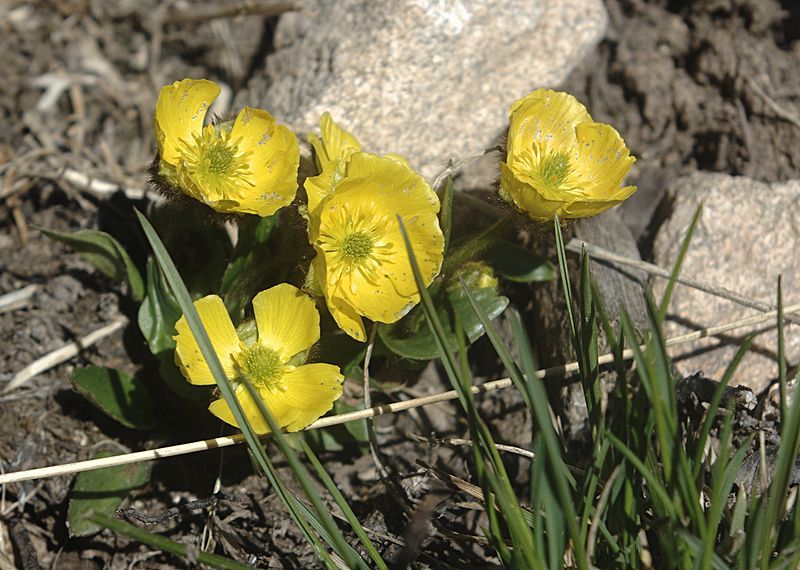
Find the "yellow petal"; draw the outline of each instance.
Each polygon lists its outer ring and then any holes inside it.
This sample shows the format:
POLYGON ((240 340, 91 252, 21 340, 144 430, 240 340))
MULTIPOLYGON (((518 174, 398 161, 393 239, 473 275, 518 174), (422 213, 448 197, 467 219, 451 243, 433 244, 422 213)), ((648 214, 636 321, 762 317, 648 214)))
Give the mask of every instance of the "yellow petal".
POLYGON ((384 212, 403 217, 413 216, 421 213, 436 215, 441 207, 437 195, 423 178, 404 163, 397 160, 368 153, 359 152, 353 154, 347 166, 346 177, 337 187, 337 194, 349 191, 354 193, 348 200, 353 203, 357 201, 366 203, 373 202, 384 212))
POLYGON ((264 110, 245 107, 238 115, 231 132, 230 138, 246 156, 245 160, 249 173, 243 184, 236 211, 242 213, 251 213, 264 217, 271 215, 294 199, 297 188, 297 176, 299 164, 299 146, 296 136, 285 126, 277 124, 272 116, 264 110))
MULTIPOLYGON (((265 434, 271 432, 257 404, 250 395, 250 393, 244 385, 238 385, 234 392, 246 417, 254 431, 259 434, 265 434)), ((260 390, 259 395, 277 423, 283 427, 296 421, 302 410, 291 406, 286 400, 271 398, 272 394, 267 390, 260 390)), ((235 427, 242 429, 236 421, 232 412, 224 399, 220 398, 211 403, 209 411, 223 421, 235 427)))
POLYGON ((574 163, 576 184, 582 191, 585 198, 593 200, 617 199, 622 181, 635 161, 620 135, 609 125, 591 122, 581 124, 576 128, 577 140, 577 157, 574 163))
POLYGON ((325 112, 320 119, 321 138, 309 133, 309 141, 315 151, 315 157, 320 175, 306 179, 305 186, 308 198, 308 209, 310 214, 314 214, 321 201, 331 193, 335 184, 342 176, 347 163, 352 153, 360 151, 361 147, 357 140, 352 134, 338 126, 332 119, 330 113, 325 112))
POLYGON ((556 213, 560 212, 566 203, 564 200, 552 200, 547 198, 539 191, 530 184, 524 181, 504 163, 500 163, 501 175, 500 186, 512 199, 515 205, 520 209, 528 213, 531 218, 539 220, 551 220, 556 213))
POLYGON ((283 362, 287 362, 293 356, 309 348, 318 340, 320 335, 319 316, 314 301, 294 286, 284 283, 258 293, 253 300, 254 315, 258 331, 258 341, 279 353, 283 362))
POLYGON ((192 136, 201 132, 207 109, 219 94, 220 88, 210 80, 199 80, 185 79, 162 88, 157 101, 154 120, 154 131, 161 159, 169 164, 175 166, 179 163, 180 157, 179 147, 182 140, 190 143, 192 136))
POLYGON ((327 275, 327 268, 324 254, 318 250, 318 255, 312 260, 311 268, 317 284, 325 297, 327 306, 331 315, 340 329, 353 338, 361 342, 366 342, 366 330, 362 318, 346 300, 338 296, 333 294, 329 287, 327 275))
MULTIPOLYGON (((240 350, 239 340, 231 320, 220 297, 213 295, 209 295, 194 302, 195 307, 228 379, 232 379, 235 375, 232 355, 240 350)), ((175 362, 179 367, 184 376, 190 383, 198 385, 214 385, 215 381, 211 372, 188 325, 185 316, 181 316, 175 326, 177 333, 173 338, 176 342, 175 362)))
POLYGON ((316 152, 318 166, 322 171, 333 163, 341 160, 350 153, 361 150, 361 145, 353 135, 335 123, 329 113, 325 112, 321 117, 320 122, 320 127, 322 135, 321 140, 315 137, 309 139, 316 152))
POLYGON ((508 165, 513 168, 515 161, 530 154, 535 144, 539 147, 541 153, 546 155, 551 149, 568 150, 574 146, 576 140, 575 127, 582 122, 591 121, 591 117, 584 106, 569 94, 545 89, 539 89, 512 104, 510 115, 510 126, 508 138, 508 165))
POLYGON ((274 408, 298 410, 298 414, 291 418, 274 413, 279 424, 291 432, 303 429, 318 419, 332 408, 334 402, 342 395, 342 383, 344 378, 338 367, 330 364, 315 363, 298 367, 286 373, 283 378, 285 391, 276 393, 267 397, 267 403, 271 410, 274 408))
POLYGON ((308 211, 310 216, 315 216, 317 209, 321 203, 333 190, 335 171, 335 167, 330 167, 317 176, 306 178, 304 185, 307 195, 308 211))
POLYGON ((367 339, 365 326, 362 318, 348 302, 340 297, 336 296, 326 297, 328 307, 331 314, 340 329, 354 339, 361 342, 366 342, 367 339))

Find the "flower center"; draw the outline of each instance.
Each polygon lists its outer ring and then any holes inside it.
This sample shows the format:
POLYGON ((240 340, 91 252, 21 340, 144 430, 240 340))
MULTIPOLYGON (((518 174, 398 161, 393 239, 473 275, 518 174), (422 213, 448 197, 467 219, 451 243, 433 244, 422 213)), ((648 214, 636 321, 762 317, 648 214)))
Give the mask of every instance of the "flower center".
POLYGON ((234 361, 241 375, 246 378, 258 388, 264 388, 283 391, 284 387, 282 381, 283 364, 277 351, 258 343, 248 346, 242 345, 242 350, 234 357, 234 361))
POLYGON ((356 231, 345 236, 341 248, 341 253, 344 258, 351 262, 357 262, 370 255, 373 249, 373 241, 369 234, 364 231, 356 231))
POLYGON ((569 174, 571 169, 568 153, 563 151, 553 152, 543 157, 540 162, 538 174, 542 181, 548 188, 553 189, 559 188, 563 183, 569 174))
POLYGON ((205 151, 205 156, 208 162, 208 172, 215 174, 228 174, 233 164, 236 153, 236 149, 230 147, 221 139, 216 139, 205 151))
POLYGON ((347 204, 324 214, 321 220, 320 235, 316 244, 324 253, 328 269, 327 273, 329 285, 335 286, 344 276, 348 279, 345 285, 355 295, 357 286, 353 278, 356 274, 376 286, 387 269, 383 266, 392 264, 396 255, 394 243, 388 239, 390 220, 388 216, 378 214, 375 210, 374 204, 360 204, 354 208, 347 204))
POLYGON ((207 202, 225 199, 237 199, 242 185, 253 186, 249 179, 251 174, 247 158, 250 152, 241 152, 238 145, 239 140, 232 140, 228 131, 223 128, 217 129, 209 124, 200 134, 195 134, 190 142, 184 141, 181 148, 182 160, 178 168, 178 175, 199 194, 207 202))

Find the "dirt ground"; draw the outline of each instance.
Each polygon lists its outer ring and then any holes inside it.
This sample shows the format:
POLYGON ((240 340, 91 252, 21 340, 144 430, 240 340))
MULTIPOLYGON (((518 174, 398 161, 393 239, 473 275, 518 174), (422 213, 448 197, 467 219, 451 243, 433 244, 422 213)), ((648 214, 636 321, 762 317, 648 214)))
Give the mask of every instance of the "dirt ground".
MULTIPOLYGON (((188 21, 179 3, 83 0, 8 2, 0 10, 0 109, 5 127, 0 131, 0 295, 35 283, 37 290, 26 306, 0 313, 0 380, 6 380, 38 357, 113 320, 127 318, 124 329, 0 399, 0 458, 6 471, 86 459, 101 449, 127 451, 217 436, 220 430, 202 409, 188 409, 165 397, 163 427, 155 433, 139 433, 119 427, 96 411, 69 388, 72 369, 89 363, 120 368, 157 384, 157 369, 135 324, 137 310, 127 291, 100 275, 66 247, 44 237, 36 227, 68 231, 91 227, 107 230, 136 252, 143 247, 129 208, 145 201, 97 195, 76 182, 75 173, 135 189, 143 189, 152 155, 151 117, 159 87, 179 77, 210 77, 237 89, 257 74, 270 50, 274 18, 254 15, 199 23, 188 21)), ((792 0, 718 0, 678 2, 607 1, 612 24, 606 38, 562 87, 586 103, 595 119, 615 125, 639 159, 630 180, 641 188, 623 214, 647 257, 654 229, 669 209, 658 208, 665 185, 676 176, 699 169, 743 175, 768 182, 800 176, 800 7, 792 0)), ((497 563, 473 536, 480 533, 472 503, 419 472, 417 458, 469 478, 468 453, 459 448, 414 441, 405 434, 463 436, 466 428, 451 405, 438 406, 377 421, 379 441, 395 486, 382 482, 373 458, 355 445, 323 454, 324 462, 364 523, 379 534, 378 543, 389 558, 402 552, 397 541, 424 540, 419 562, 434 567, 483 567, 497 563), (421 532, 407 536, 404 512, 425 496, 428 516, 411 515, 421 532)), ((188 545, 216 543, 216 551, 265 569, 317 565, 265 480, 254 475, 243 448, 164 460, 154 465, 151 483, 126 504, 141 513, 157 514, 190 501, 212 497, 218 474, 226 496, 210 508, 179 510, 178 516, 150 528, 188 545)), ((44 568, 164 568, 182 563, 108 532, 84 539, 69 538, 65 524, 70 477, 8 486, 0 503, 0 552, 19 561, 28 553, 44 568)), ((524 445, 531 440, 520 400, 511 391, 484 398, 483 409, 502 442, 524 445)), ((430 367, 372 396, 379 403, 446 389, 435 368, 430 367)), ((358 380, 346 384, 346 399, 355 404, 362 393, 358 380)), ((511 473, 524 484, 526 470, 521 460, 513 460, 511 473)))

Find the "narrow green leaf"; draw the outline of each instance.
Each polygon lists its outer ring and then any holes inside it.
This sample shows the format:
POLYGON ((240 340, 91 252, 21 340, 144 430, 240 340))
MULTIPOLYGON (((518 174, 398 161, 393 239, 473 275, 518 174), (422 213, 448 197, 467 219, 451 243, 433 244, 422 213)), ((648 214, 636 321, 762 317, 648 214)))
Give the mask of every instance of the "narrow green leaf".
POLYGON ((327 539, 334 550, 352 569, 355 565, 362 566, 363 561, 347 542, 339 529, 336 525, 329 511, 322 501, 311 480, 308 473, 290 444, 287 436, 275 421, 267 407, 255 388, 247 379, 243 379, 243 383, 259 410, 263 418, 269 427, 273 440, 286 460, 296 480, 300 485, 312 505, 316 520, 318 520, 325 532, 322 537, 327 539))
MULTIPOLYGON (((259 468, 268 476, 274 488, 281 488, 282 484, 258 437, 244 414, 231 386, 226 377, 220 362, 187 289, 166 249, 151 224, 139 211, 135 210, 137 216, 154 253, 156 259, 184 315, 201 352, 216 382, 221 394, 225 400, 244 436, 251 454, 259 468)), ((333 566, 330 556, 321 546, 318 540, 310 530, 308 521, 304 519, 290 495, 282 493, 282 500, 293 519, 327 567, 333 566)))
POLYGON ((596 311, 593 296, 589 256, 583 248, 581 258, 581 278, 580 321, 578 341, 581 346, 581 379, 594 440, 603 428, 603 419, 601 411, 601 385, 599 376, 598 351, 598 331, 596 311))
POLYGON ((253 567, 225 557, 201 551, 189 551, 189 546, 171 540, 165 537, 152 533, 126 522, 115 519, 95 511, 87 517, 98 526, 107 528, 117 533, 147 545, 152 548, 181 557, 188 563, 193 559, 199 564, 223 570, 249 570, 253 567))
POLYGON ((384 570, 388 567, 369 538, 360 522, 342 494, 336 485, 311 449, 306 442, 301 442, 302 448, 320 480, 334 499, 356 534, 370 557, 379 569, 384 570))
MULTIPOLYGON (((779 447, 766 503, 766 509, 760 538, 761 546, 760 567, 767 568, 777 540, 780 519, 783 511, 789 487, 791 476, 800 447, 800 398, 792 398, 791 404, 787 408, 785 417, 781 418, 780 429, 781 443, 779 447)), ((778 291, 778 304, 781 314, 783 302, 780 285, 778 291)), ((783 328, 778 326, 779 344, 783 343, 783 328)))
MULTIPOLYGON (((225 227, 210 220, 207 214, 196 209, 181 210, 168 203, 163 203, 151 208, 152 225, 174 265, 178 268, 185 286, 193 299, 212 293, 218 293, 223 275, 232 252, 232 247, 230 237, 225 227)), ((198 203, 195 208, 202 208, 198 203)))
POLYGON ((500 240, 487 249, 483 257, 499 275, 510 281, 522 283, 550 281, 556 278, 556 270, 554 265, 546 258, 535 254, 529 249, 505 240, 500 240))
POLYGON ((448 176, 444 181, 441 191, 436 189, 440 196, 441 207, 439 217, 440 227, 442 231, 444 239, 444 253, 447 254, 449 248, 453 219, 454 188, 452 176, 448 176))
POLYGON ((205 399, 208 395, 208 390, 188 383, 175 365, 174 358, 175 342, 173 338, 175 331, 175 325, 181 314, 180 308, 168 290, 161 271, 151 256, 147 262, 146 270, 147 282, 147 293, 138 311, 138 325, 152 353, 159 361, 159 374, 169 389, 179 397, 189 400, 205 399))
POLYGON ((777 307, 778 313, 777 318, 778 336, 777 340, 779 376, 779 384, 780 410, 782 418, 788 417, 787 366, 784 333, 784 318, 782 284, 782 276, 779 274, 777 282, 777 307))
POLYGON ((493 530, 491 540, 502 560, 506 563, 523 555, 529 564, 535 564, 535 551, 532 538, 509 480, 488 429, 478 416, 470 390, 466 388, 472 379, 462 378, 461 367, 447 343, 441 322, 423 281, 415 255, 402 219, 398 216, 398 221, 428 324, 431 328, 444 366, 451 383, 458 394, 460 404, 468 416, 472 436, 477 438, 478 445, 473 445, 473 451, 476 461, 475 469, 481 473, 479 477, 484 491, 487 514, 490 518, 490 526, 493 530), (511 553, 503 544, 495 511, 495 499, 504 516, 516 548, 511 553))
MULTIPOLYGON (((110 467, 83 472, 78 475, 70 495, 70 500, 67 515, 67 525, 71 536, 88 536, 96 533, 103 527, 89 517, 91 513, 112 516, 131 490, 141 487, 148 482, 150 475, 150 463, 142 462, 133 464, 110 467)), ((100 452, 94 458, 110 457, 117 454, 110 452, 100 452)))
POLYGON ((664 292, 658 311, 658 322, 663 322, 666 316, 672 294, 682 267, 687 252, 694 232, 702 213, 702 203, 695 212, 684 237, 679 250, 678 256, 673 266, 670 278, 664 292))
MULTIPOLYGON (((559 271, 565 300, 567 316, 569 321, 571 337, 575 346, 576 350, 580 350, 580 344, 576 342, 578 333, 574 311, 574 304, 572 291, 565 248, 559 220, 557 214, 554 218, 555 243, 557 254, 559 271)), ((580 355, 578 357, 580 361, 580 355)))
POLYGON ((139 302, 144 296, 144 285, 141 275, 128 254, 115 238, 105 232, 94 230, 81 230, 71 233, 61 232, 40 228, 45 235, 70 246, 99 271, 105 275, 117 281, 128 281, 133 298, 139 302))
POLYGON ((754 339, 754 335, 750 335, 742 344, 737 351, 734 357, 728 365, 709 403, 708 409, 698 437, 693 463, 693 478, 697 479, 700 475, 703 464, 702 459, 708 438, 716 418, 720 403, 726 391, 728 385, 742 359, 748 351, 751 346, 754 339))
POLYGON ((156 424, 156 415, 154 402, 149 390, 142 382, 121 371, 110 368, 93 366, 75 369, 70 379, 73 388, 88 400, 102 412, 126 427, 143 430, 152 429, 156 424))
MULTIPOLYGON (((527 392, 536 380, 527 384, 512 357, 508 349, 503 343, 498 334, 462 280, 462 286, 467 296, 471 301, 473 309, 479 317, 494 348, 521 394, 527 392)), ((574 512, 573 501, 566 483, 568 478, 564 476, 566 469, 562 459, 560 449, 556 452, 558 458, 554 460, 550 455, 551 450, 547 449, 548 458, 556 469, 564 469, 564 473, 559 473, 558 477, 550 477, 559 481, 553 481, 558 493, 560 505, 564 512, 570 536, 575 544, 579 544, 580 537, 578 532, 577 519, 574 512)), ((506 514, 507 520, 512 533, 522 517, 519 506, 512 489, 507 504, 501 504, 501 508, 510 509, 506 514)), ((531 535, 524 536, 525 542, 518 542, 523 536, 522 531, 518 531, 514 544, 521 548, 526 546, 531 554, 526 554, 526 559, 533 560, 534 556, 534 548, 531 535), (530 540, 530 545, 525 544, 530 540)), ((507 481, 501 459, 497 457, 493 464, 503 476, 500 480, 497 492, 499 501, 504 498, 500 491, 506 491, 501 484, 507 481)), ((587 568, 585 553, 579 551, 580 547, 575 549, 576 563, 579 568, 587 568)))

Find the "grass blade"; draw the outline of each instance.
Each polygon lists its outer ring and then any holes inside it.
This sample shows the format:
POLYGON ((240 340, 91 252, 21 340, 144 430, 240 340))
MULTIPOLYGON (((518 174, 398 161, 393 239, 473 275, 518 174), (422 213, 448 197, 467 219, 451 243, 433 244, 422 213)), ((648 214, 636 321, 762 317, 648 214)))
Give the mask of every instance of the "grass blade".
MULTIPOLYGON (((230 408, 244 436, 250 450, 260 469, 267 474, 272 473, 277 481, 277 476, 258 436, 253 430, 243 412, 230 384, 227 380, 222 367, 188 291, 165 247, 149 221, 139 211, 134 210, 154 253, 155 258, 169 286, 185 317, 203 356, 213 375, 221 394, 230 408)), ((325 561, 326 553, 318 547, 318 542, 309 532, 308 525, 299 518, 289 502, 285 500, 286 505, 294 519, 309 541, 313 544, 326 564, 332 564, 329 555, 325 561)))
POLYGON ((658 312, 658 321, 663 322, 666 316, 671 297, 679 275, 695 229, 702 213, 702 205, 699 205, 693 216, 680 247, 678 255, 669 280, 662 297, 658 312))
POLYGON ((388 569, 388 567, 376 549, 360 522, 339 490, 310 447, 304 439, 301 443, 303 451, 316 472, 318 477, 334 499, 360 540, 370 557, 378 568, 382 570, 388 569))
POLYGON ((308 474, 288 440, 288 436, 282 432, 281 428, 275 421, 267 407, 250 381, 243 379, 243 383, 248 391, 270 429, 273 440, 286 460, 296 479, 313 508, 315 517, 325 531, 323 538, 328 539, 331 546, 334 550, 347 564, 350 568, 363 566, 363 561, 347 542, 314 487, 308 474))
MULTIPOLYGON (((96 524, 109 529, 117 533, 147 545, 152 548, 178 556, 188 562, 190 559, 189 546, 171 540, 167 538, 150 532, 123 521, 95 513, 86 517, 96 524)), ((224 570, 248 570, 253 567, 225 557, 201 551, 194 551, 191 556, 196 556, 197 563, 224 570)))

